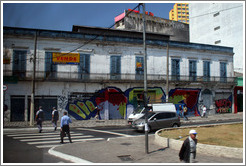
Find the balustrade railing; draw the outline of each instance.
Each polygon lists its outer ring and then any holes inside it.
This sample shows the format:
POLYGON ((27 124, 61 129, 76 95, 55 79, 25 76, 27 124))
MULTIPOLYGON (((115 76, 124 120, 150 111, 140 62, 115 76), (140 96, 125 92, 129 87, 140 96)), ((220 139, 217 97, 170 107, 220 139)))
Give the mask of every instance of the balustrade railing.
MULTIPOLYGON (((35 80, 40 81, 77 81, 79 82, 84 81, 91 82, 96 81, 94 82, 109 81, 129 81, 134 82, 134 81, 138 82, 144 80, 144 76, 140 74, 126 74, 94 73, 89 73, 89 74, 73 72, 51 72, 37 71, 35 75, 35 80)), ((169 75, 169 82, 210 82, 231 83, 235 83, 236 80, 235 77, 225 77, 209 76, 211 77, 205 76, 195 76, 169 75)), ((4 70, 3 73, 4 76, 15 77, 20 81, 23 80, 32 80, 32 71, 8 71, 4 70)), ((166 79, 166 75, 158 74, 148 74, 147 76, 147 80, 150 81, 161 81, 165 82, 167 78, 166 79)))

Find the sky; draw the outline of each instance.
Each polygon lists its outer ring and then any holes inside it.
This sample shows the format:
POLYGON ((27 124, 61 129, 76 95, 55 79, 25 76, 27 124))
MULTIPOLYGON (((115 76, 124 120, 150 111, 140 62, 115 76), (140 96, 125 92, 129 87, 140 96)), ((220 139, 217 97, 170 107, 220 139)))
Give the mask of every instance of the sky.
MULTIPOLYGON (((89 3, 81 2, 72 3, 67 0, 65 4, 63 1, 55 3, 29 3, 11 3, 6 1, 6 3, 3 3, 3 26, 40 29, 56 30, 67 31, 72 31, 72 25, 88 26, 108 28, 114 24, 114 17, 115 17, 124 12, 124 10, 131 9, 135 8, 139 3, 129 3, 129 0, 125 3, 121 1, 120 3, 115 2, 103 3, 92 3, 93 1, 89 3)), ((152 12, 155 16, 167 19, 169 19, 169 12, 173 7, 174 3, 168 3, 164 1, 162 3, 161 1, 157 3, 145 3, 146 11, 152 12)), ((142 6, 139 11, 142 12, 142 6)))

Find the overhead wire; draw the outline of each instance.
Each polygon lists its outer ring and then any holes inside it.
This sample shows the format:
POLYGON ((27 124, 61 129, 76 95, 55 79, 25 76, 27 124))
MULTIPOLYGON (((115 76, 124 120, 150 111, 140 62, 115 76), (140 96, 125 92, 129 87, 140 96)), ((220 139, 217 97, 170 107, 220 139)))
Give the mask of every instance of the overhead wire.
POLYGON ((216 11, 203 14, 191 17, 188 18, 191 19, 204 16, 217 13, 220 12, 226 11, 229 10, 236 8, 242 7, 244 5, 242 5, 238 6, 229 8, 216 11))
MULTIPOLYGON (((100 36, 104 35, 107 32, 105 31, 97 35, 93 38, 87 41, 83 44, 82 45, 75 48, 68 52, 61 55, 60 56, 68 55, 69 54, 87 45, 95 40, 100 36)), ((204 16, 220 12, 229 10, 237 8, 244 6, 242 5, 238 6, 229 8, 216 11, 203 14, 196 16, 188 18, 191 19, 204 16)), ((131 13, 137 8, 143 4, 141 3, 139 3, 136 7, 128 12, 127 13, 125 17, 129 15, 131 13)), ((123 19, 122 17, 122 19, 116 22, 107 28, 107 30, 109 30, 119 22, 123 19)), ((33 60, 32 56, 31 58, 29 58, 22 60, 18 60, 20 61, 33 60)), ((39 59, 50 59, 48 58, 36 58, 39 59)), ((57 57, 59 57, 58 55, 57 57)))
MULTIPOLYGON (((87 45, 95 40, 100 36, 104 35, 107 31, 104 31, 102 32, 99 34, 98 34, 93 38, 87 41, 83 44, 80 46, 76 47, 76 48, 71 50, 71 51, 61 54, 63 55, 57 56, 55 57, 58 57, 70 54, 71 53, 87 45)), ((126 13, 125 17, 132 13, 136 9, 143 4, 141 3, 138 4, 138 5, 128 12, 126 13)), ((122 17, 122 19, 114 23, 105 30, 109 30, 113 27, 119 22, 123 19, 122 17)), ((24 60, 20 60, 17 62, 26 61, 28 60, 31 61, 33 60, 32 56, 31 58, 23 59, 24 60)), ((49 59, 51 58, 47 58, 43 57, 45 58, 36 58, 36 60, 39 59, 39 60, 44 59, 49 59)), ((13 61, 15 61, 14 59, 13 61)))

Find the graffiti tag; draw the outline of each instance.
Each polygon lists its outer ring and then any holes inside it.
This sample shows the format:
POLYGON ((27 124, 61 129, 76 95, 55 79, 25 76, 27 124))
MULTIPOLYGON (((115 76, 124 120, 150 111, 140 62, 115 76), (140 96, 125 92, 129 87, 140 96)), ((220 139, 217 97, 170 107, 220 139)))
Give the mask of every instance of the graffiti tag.
POLYGON ((217 113, 231 113, 231 109, 232 103, 229 99, 219 99, 221 100, 216 100, 215 102, 216 106, 218 109, 217 108, 217 113))

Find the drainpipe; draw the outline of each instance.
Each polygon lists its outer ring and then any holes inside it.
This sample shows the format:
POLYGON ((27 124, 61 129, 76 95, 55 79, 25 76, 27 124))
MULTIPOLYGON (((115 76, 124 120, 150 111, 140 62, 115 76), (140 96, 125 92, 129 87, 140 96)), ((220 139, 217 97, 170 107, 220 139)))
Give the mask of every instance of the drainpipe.
POLYGON ((34 98, 35 94, 35 76, 36 72, 35 74, 36 70, 36 55, 37 39, 37 35, 38 31, 36 31, 35 35, 34 50, 33 66, 33 70, 32 83, 32 88, 31 99, 30 114, 30 126, 34 126, 34 107, 35 109, 34 105, 35 107, 34 103, 35 97, 34 98))

